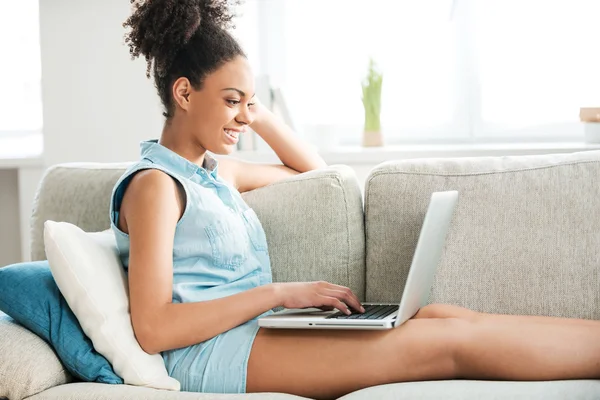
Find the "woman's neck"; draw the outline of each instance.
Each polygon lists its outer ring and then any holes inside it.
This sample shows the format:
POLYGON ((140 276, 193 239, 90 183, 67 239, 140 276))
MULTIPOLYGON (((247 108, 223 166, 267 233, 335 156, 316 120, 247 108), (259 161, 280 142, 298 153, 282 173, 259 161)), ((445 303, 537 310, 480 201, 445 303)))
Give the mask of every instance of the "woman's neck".
POLYGON ((167 148, 193 163, 203 167, 204 158, 206 151, 191 135, 185 133, 189 131, 184 126, 173 118, 163 129, 159 142, 163 146, 167 148))

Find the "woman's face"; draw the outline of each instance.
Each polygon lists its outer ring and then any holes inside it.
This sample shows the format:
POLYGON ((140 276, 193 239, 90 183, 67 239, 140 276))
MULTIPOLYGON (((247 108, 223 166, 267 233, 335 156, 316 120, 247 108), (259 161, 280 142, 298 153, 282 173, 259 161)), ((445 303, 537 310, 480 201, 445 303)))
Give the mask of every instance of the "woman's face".
POLYGON ((228 62, 212 73, 206 76, 201 90, 197 91, 192 88, 189 92, 187 107, 185 113, 186 123, 189 127, 195 141, 205 149, 216 154, 230 154, 235 148, 240 136, 248 131, 248 125, 253 122, 253 107, 256 100, 254 97, 255 91, 253 75, 249 63, 245 57, 239 56, 233 60, 228 62))

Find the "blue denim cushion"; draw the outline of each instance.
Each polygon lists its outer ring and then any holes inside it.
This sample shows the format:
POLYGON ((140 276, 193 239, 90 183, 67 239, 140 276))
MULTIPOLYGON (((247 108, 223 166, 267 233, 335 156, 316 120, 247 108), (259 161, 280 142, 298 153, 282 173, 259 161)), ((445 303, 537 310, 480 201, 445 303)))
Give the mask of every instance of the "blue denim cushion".
POLYGON ((96 352, 91 341, 84 333, 76 317, 73 313, 60 292, 53 278, 47 261, 37 261, 10 265, 0 269, 0 310, 12 317, 16 321, 42 338, 52 346, 67 370, 74 376, 84 381, 114 384, 122 384, 123 380, 114 372, 110 363, 100 354, 96 352))

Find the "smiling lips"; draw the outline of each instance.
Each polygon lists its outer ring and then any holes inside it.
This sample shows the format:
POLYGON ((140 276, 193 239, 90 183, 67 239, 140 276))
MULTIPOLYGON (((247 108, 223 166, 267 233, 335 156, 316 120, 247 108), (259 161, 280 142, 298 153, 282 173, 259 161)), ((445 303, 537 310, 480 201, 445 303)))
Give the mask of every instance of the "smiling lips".
POLYGON ((225 133, 231 138, 235 140, 237 140, 240 133, 240 131, 236 131, 228 129, 224 129, 225 133))

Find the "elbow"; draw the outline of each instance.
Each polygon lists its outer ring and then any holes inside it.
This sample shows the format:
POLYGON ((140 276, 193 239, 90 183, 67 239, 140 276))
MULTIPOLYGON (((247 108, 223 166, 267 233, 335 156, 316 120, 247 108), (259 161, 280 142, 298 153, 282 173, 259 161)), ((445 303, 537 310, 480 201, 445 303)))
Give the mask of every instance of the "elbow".
POLYGON ((327 163, 322 159, 321 158, 317 158, 317 159, 312 161, 303 168, 299 170, 295 170, 299 173, 302 173, 310 171, 323 169, 328 167, 327 163))
POLYGON ((318 164, 317 169, 322 169, 328 167, 328 165, 324 160, 320 160, 320 162, 318 164))
POLYGON ((317 154, 313 158, 310 163, 310 169, 313 170, 322 169, 327 167, 328 166, 324 159, 321 156, 317 154))
POLYGON ((322 169, 327 167, 328 165, 322 158, 318 157, 315 159, 310 161, 304 168, 307 171, 299 171, 300 173, 309 171, 322 169))
POLYGON ((161 351, 157 336, 156 331, 147 320, 143 320, 137 319, 132 318, 132 324, 135 337, 142 350, 148 354, 153 355, 160 353, 161 351))
POLYGON ((138 335, 136 332, 136 338, 142 350, 146 353, 150 355, 154 355, 160 353, 159 347, 156 342, 151 336, 147 335, 138 335))

